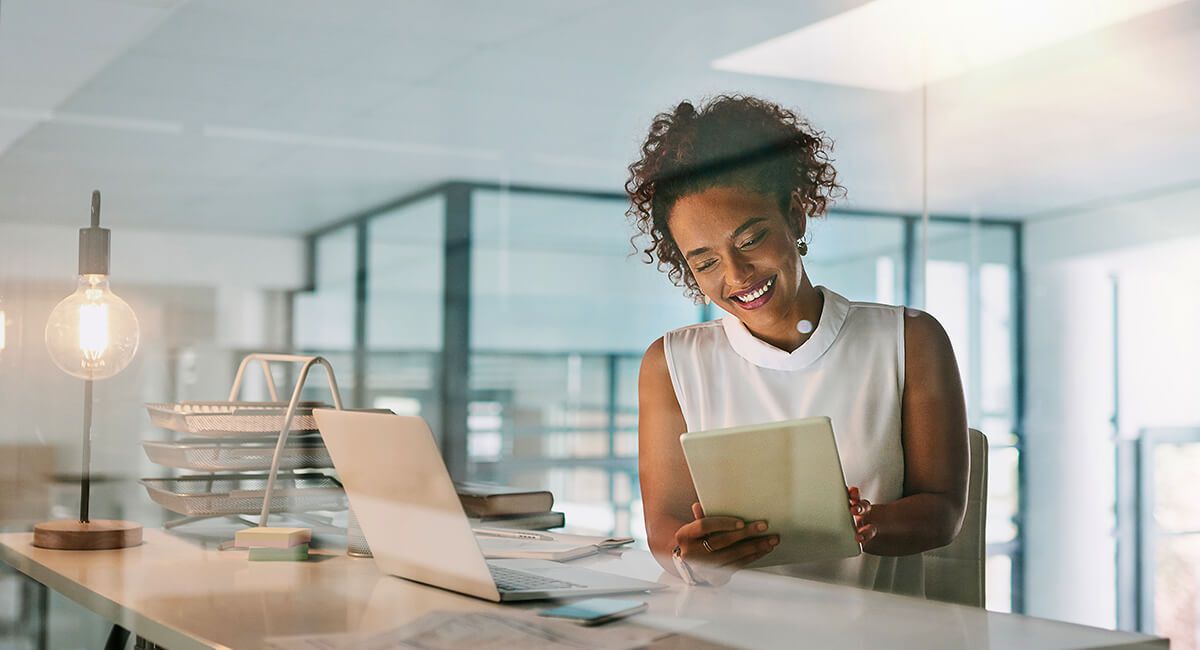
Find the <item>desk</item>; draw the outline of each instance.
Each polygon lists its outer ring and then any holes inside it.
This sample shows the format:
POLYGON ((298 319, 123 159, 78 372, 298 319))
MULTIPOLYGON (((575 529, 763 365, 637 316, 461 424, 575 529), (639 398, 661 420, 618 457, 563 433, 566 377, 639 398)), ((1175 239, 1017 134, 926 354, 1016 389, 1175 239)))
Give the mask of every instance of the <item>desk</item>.
MULTIPOLYGON (((314 560, 306 563, 250 563, 243 551, 217 551, 216 543, 232 535, 229 530, 204 537, 147 529, 143 546, 115 551, 71 552, 32 548, 32 533, 0 534, 0 559, 39 582, 150 641, 174 650, 261 647, 268 636, 385 631, 434 610, 486 611, 507 607, 382 575, 371 560, 349 558, 336 550, 314 552, 314 560)), ((752 572, 741 572, 725 588, 687 588, 662 571, 646 551, 625 550, 576 561, 596 569, 671 584, 671 589, 635 597, 649 601, 649 611, 634 621, 675 630, 709 641, 741 647, 918 648, 1167 648, 1167 641, 1142 635, 1100 629, 752 572)), ((521 607, 538 608, 545 604, 531 603, 521 607)))

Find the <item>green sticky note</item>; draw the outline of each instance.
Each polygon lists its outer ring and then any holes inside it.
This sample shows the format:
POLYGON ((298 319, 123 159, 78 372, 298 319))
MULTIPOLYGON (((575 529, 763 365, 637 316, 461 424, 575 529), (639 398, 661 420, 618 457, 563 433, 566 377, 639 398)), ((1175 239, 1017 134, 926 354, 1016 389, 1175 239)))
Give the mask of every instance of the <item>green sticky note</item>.
POLYGON ((287 548, 251 548, 249 551, 249 561, 304 561, 308 559, 309 544, 300 544, 295 546, 287 548))

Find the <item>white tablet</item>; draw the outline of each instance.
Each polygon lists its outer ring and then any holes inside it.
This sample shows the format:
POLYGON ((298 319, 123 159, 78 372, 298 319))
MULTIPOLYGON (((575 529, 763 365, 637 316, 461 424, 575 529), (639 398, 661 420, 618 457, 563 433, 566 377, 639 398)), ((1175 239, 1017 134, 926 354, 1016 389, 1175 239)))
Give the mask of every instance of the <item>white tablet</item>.
POLYGON ((847 489, 830 418, 815 417, 806 419, 682 434, 680 438, 697 494, 706 516, 716 515, 737 517, 747 521, 766 520, 770 524, 767 533, 780 535, 780 545, 750 567, 760 567, 853 557, 861 553, 848 503, 847 489))

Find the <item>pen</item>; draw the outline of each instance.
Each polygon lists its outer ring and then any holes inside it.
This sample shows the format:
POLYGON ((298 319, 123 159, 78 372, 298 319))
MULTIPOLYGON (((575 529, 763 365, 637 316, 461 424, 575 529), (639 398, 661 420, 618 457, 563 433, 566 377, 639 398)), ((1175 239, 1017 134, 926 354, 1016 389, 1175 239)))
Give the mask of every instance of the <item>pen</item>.
POLYGON ((555 541, 552 536, 540 533, 528 531, 483 528, 475 528, 474 532, 479 535, 493 537, 536 540, 547 541, 555 541))

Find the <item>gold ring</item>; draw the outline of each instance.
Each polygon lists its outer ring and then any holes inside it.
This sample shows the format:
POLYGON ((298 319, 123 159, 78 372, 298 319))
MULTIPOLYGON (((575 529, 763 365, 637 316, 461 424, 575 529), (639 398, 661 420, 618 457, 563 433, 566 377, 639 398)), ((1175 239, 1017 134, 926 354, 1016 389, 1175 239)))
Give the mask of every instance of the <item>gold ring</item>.
POLYGON ((714 552, 710 545, 709 540, 706 536, 702 540, 702 546, 710 553, 714 552))

